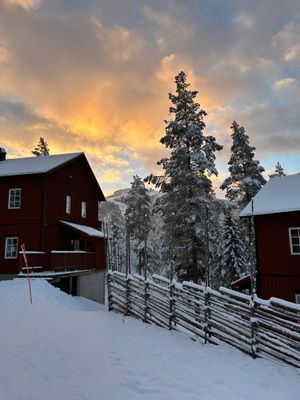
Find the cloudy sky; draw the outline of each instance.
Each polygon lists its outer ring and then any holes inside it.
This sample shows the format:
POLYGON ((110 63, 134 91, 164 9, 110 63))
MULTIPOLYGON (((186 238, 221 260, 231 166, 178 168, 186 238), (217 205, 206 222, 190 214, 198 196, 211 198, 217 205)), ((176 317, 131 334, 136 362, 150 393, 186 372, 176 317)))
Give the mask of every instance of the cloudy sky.
POLYGON ((230 126, 233 119, 244 125, 253 145, 257 148, 256 155, 267 171, 271 171, 278 160, 289 173, 300 171, 300 0, 184 0, 0 0, 0 145, 7 149, 9 157, 29 156, 40 136, 46 137, 52 154, 77 151, 85 152, 106 194, 128 186, 133 174, 144 176, 157 170, 156 161, 166 153, 159 141, 164 132, 164 120, 169 118, 168 111, 169 106, 168 93, 174 90, 174 77, 182 69, 186 72, 192 88, 199 91, 198 100, 208 113, 206 118, 207 132, 216 136, 219 143, 224 145, 224 150, 217 155, 219 178, 213 183, 217 187, 226 174, 231 142, 230 126))

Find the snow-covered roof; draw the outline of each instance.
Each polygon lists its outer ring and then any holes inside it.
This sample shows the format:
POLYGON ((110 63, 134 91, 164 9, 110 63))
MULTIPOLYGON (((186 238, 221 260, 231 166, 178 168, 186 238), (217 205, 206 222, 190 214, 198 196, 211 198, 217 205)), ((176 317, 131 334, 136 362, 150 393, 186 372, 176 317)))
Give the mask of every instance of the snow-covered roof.
POLYGON ((68 154, 50 155, 48 156, 19 158, 0 161, 0 177, 9 176, 27 175, 32 174, 46 173, 56 168, 77 157, 82 153, 70 153, 68 154))
MULTIPOLYGON (((254 215, 260 215, 278 213, 282 213, 300 210, 300 172, 299 174, 273 178, 268 181, 254 198, 253 203, 254 215)), ((240 214, 240 217, 252 216, 251 201, 240 214)))
POLYGON ((60 222, 67 226, 68 226, 82 233, 91 237, 104 238, 105 236, 104 232, 101 231, 91 227, 83 225, 60 220, 60 222))

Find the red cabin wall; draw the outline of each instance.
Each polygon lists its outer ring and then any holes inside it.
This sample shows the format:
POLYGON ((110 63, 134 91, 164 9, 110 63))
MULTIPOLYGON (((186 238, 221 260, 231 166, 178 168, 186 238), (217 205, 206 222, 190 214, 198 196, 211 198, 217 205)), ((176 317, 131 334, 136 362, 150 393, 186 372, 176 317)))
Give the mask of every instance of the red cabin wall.
MULTIPOLYGON (((48 174, 20 176, 0 178, 0 208, 1 212, 0 225, 0 273, 17 273, 19 266, 18 260, 4 260, 5 240, 7 236, 19 236, 19 244, 25 242, 27 250, 42 251, 49 253, 53 250, 66 250, 66 241, 70 233, 58 220, 63 220, 96 228, 101 230, 101 224, 98 220, 98 201, 105 199, 89 165, 84 156, 82 156, 48 174), (22 188, 21 209, 8 210, 8 192, 10 188, 22 188), (66 201, 66 194, 72 197, 71 215, 65 213, 66 201), (81 218, 81 201, 85 201, 87 205, 87 218, 81 218)), ((105 258, 104 239, 96 241, 97 266, 105 269, 105 258)), ((45 259, 46 267, 50 267, 50 254, 45 259)))
MULTIPOLYGON (((105 200, 85 158, 81 157, 45 177, 45 231, 44 235, 45 239, 44 244, 45 251, 58 250, 62 250, 66 249, 66 239, 68 236, 67 228, 57 222, 60 220, 66 221, 101 229, 101 223, 98 219, 98 201, 105 200), (81 202, 85 200, 87 207, 87 214, 86 218, 81 218, 81 202), (71 214, 66 214, 66 196, 71 195, 71 214)), ((104 270, 105 266, 105 261, 104 240, 96 240, 97 245, 96 248, 99 262, 97 262, 97 266, 101 265, 104 270)))
POLYGON ((0 185, 0 246, 0 273, 13 274, 18 272, 18 262, 14 259, 8 260, 4 258, 5 252, 5 238, 11 236, 17 236, 19 239, 19 245, 25 243, 29 250, 40 250, 41 208, 41 203, 42 199, 41 195, 39 175, 34 175, 30 176, 8 177, 1 178, 0 185), (8 209, 8 193, 11 188, 21 188, 21 209, 8 209))
POLYGON ((56 223, 58 219, 62 220, 75 222, 79 224, 86 225, 99 229, 100 225, 97 214, 98 210, 98 201, 103 200, 101 191, 99 189, 98 185, 91 176, 90 168, 84 158, 80 158, 50 174, 45 177, 45 205, 46 211, 45 218, 47 224, 56 223), (67 195, 71 195, 71 214, 66 214, 65 208, 67 195), (87 202, 87 217, 82 219, 81 215, 81 201, 87 202))
POLYGON ((300 226, 300 212, 291 212, 289 213, 264 215, 255 217, 256 244, 257 250, 258 274, 258 291, 260 296, 265 299, 272 297, 279 297, 295 303, 295 294, 300 292, 300 255, 292 255, 290 250, 289 235, 289 228, 300 226))

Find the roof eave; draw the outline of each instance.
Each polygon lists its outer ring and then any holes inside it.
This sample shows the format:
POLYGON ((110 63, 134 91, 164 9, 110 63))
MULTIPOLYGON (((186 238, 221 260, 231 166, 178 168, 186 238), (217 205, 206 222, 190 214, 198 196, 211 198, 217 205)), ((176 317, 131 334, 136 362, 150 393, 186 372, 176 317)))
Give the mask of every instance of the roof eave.
POLYGON ((67 221, 59 220, 59 223, 68 229, 81 235, 87 238, 92 238, 96 240, 99 239, 101 239, 101 237, 91 234, 89 234, 73 226, 68 224, 69 221, 67 221))
MULTIPOLYGON (((293 212, 300 212, 300 208, 294 208, 296 209, 278 210, 262 212, 257 212, 253 213, 253 216, 272 215, 273 214, 283 214, 293 212)), ((246 213, 248 214, 239 215, 240 218, 243 218, 252 217, 252 213, 246 213)))

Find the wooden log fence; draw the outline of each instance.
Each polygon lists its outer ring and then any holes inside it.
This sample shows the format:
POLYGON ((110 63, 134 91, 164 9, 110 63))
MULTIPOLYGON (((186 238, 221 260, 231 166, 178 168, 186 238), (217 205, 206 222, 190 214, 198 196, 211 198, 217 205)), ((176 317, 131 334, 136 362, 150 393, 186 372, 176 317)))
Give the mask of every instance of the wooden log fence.
POLYGON ((205 343, 217 344, 221 341, 225 342, 255 357, 267 358, 287 363, 300 368, 300 306, 277 298, 272 298, 268 301, 247 295, 225 288, 220 288, 219 291, 189 282, 179 283, 173 279, 171 283, 164 277, 156 275, 146 279, 136 274, 126 275, 116 271, 109 271, 107 276, 108 292, 108 309, 139 318, 148 323, 152 323, 165 328, 179 331, 190 335, 194 338, 202 338, 205 343))

